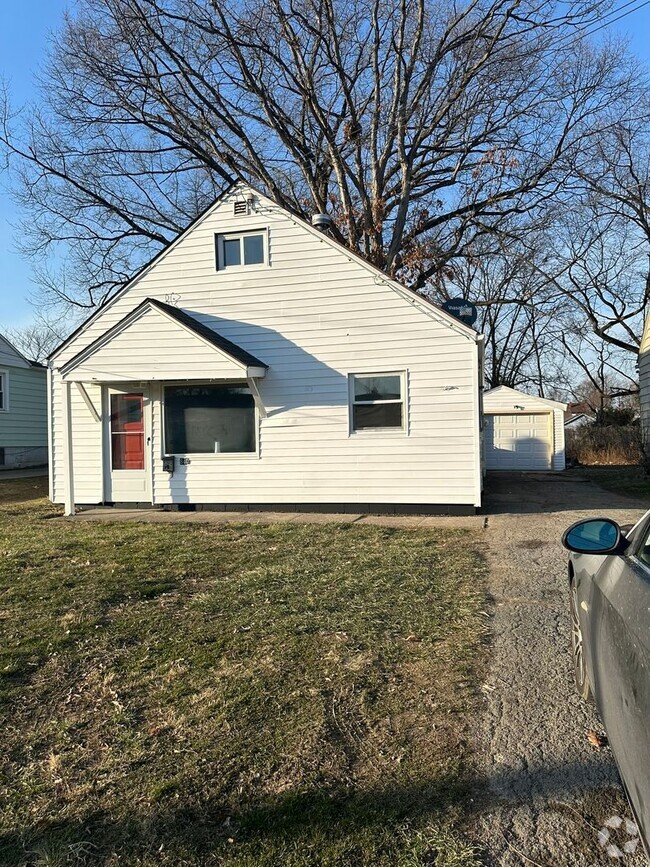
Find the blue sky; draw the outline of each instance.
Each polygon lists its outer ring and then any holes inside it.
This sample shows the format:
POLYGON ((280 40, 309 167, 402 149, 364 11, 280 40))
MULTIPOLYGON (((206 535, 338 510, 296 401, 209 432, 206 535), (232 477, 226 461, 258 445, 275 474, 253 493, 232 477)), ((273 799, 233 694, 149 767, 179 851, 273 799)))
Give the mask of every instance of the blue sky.
MULTIPOLYGON (((65 0, 21 0, 15 2, 0 2, 0 77, 8 82, 13 105, 18 106, 34 96, 34 77, 43 58, 49 33, 57 28, 63 17, 64 11, 70 4, 65 0)), ((14 230, 12 224, 16 219, 16 210, 6 191, 6 180, 0 176, 0 332, 7 326, 23 326, 33 318, 34 312, 27 299, 33 291, 33 285, 30 279, 30 265, 15 252, 14 230)))
MULTIPOLYGON (((16 107, 34 96, 34 77, 44 56, 49 33, 57 28, 62 19, 65 9, 73 5, 73 0, 20 0, 16 3, 6 1, 0 3, 0 76, 9 82, 12 100, 16 107)), ((33 317, 34 311, 28 300, 34 289, 30 276, 30 266, 15 250, 15 239, 12 224, 16 219, 16 210, 8 195, 0 176, 0 332, 5 327, 26 325, 33 317)), ((621 32, 630 36, 634 50, 650 62, 650 5, 630 15, 614 26, 621 32)))

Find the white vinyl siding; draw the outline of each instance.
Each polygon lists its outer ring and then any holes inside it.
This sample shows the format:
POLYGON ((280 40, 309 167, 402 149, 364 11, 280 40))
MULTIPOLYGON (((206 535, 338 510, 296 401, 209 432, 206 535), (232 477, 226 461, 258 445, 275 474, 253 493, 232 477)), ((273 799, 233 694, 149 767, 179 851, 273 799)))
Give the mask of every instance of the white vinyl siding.
MULTIPOLYGON (((227 197, 71 342, 53 361, 57 370, 146 299, 174 296, 177 306, 270 366, 266 376, 257 382, 266 417, 259 417, 259 460, 247 455, 192 455, 190 464, 176 467, 173 477, 163 471, 162 384, 152 385, 153 502, 158 503, 345 503, 480 504, 479 422, 476 410, 478 351, 475 339, 406 290, 393 289, 340 248, 335 247, 266 200, 248 217, 237 217, 236 230, 259 230, 261 217, 269 226, 268 255, 274 267, 214 271, 214 238, 233 231, 233 196, 227 197), (394 430, 358 437, 349 435, 349 373, 408 370, 408 436, 395 436, 394 430)), ((75 500, 80 503, 100 502, 103 496, 99 452, 102 431, 72 385, 75 500)), ((53 372, 53 423, 55 448, 54 499, 63 500, 63 467, 57 456, 62 433, 60 373, 53 372)), ((127 330, 117 355, 103 368, 119 371, 122 358, 133 359, 142 351, 134 334, 130 343, 127 330)), ((183 378, 176 371, 187 363, 181 346, 169 345, 169 380, 183 378)), ((151 339, 165 341, 167 336, 153 328, 151 339)), ((98 386, 93 386, 93 400, 99 403, 98 386)))
MULTIPOLYGON (((80 503, 97 503, 103 500, 103 472, 104 450, 102 422, 96 420, 85 402, 77 386, 74 382, 71 386, 71 409, 73 426, 74 478, 75 499, 80 503)), ((52 403, 51 410, 52 440, 50 456, 52 463, 52 481, 55 494, 54 502, 63 502, 65 488, 64 435, 64 424, 62 386, 60 375, 55 372, 52 377, 52 403)), ((85 390, 102 419, 106 408, 103 406, 102 389, 99 385, 85 384, 85 390)))
POLYGON ((155 308, 145 310, 135 321, 94 352, 70 373, 70 377, 76 380, 106 382, 122 382, 164 380, 177 380, 187 378, 240 378, 245 375, 246 368, 155 308))

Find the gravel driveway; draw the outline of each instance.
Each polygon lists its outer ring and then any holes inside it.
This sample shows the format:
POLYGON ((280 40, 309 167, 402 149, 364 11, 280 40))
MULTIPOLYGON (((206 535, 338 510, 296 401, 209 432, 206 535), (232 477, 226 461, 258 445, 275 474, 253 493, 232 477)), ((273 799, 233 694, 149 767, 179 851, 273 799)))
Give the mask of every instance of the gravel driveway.
MULTIPOLYGON (((570 627, 567 598, 566 555, 560 544, 561 533, 570 523, 583 517, 607 514, 622 523, 634 522, 648 506, 603 491, 591 483, 565 475, 501 474, 488 478, 485 539, 491 570, 492 619, 492 655, 484 687, 486 703, 481 728, 476 734, 479 776, 487 782, 478 805, 478 835, 485 846, 488 865, 538 865, 560 867, 615 864, 646 865, 639 847, 635 855, 612 860, 598 842, 598 831, 611 816, 631 817, 610 750, 595 750, 585 737, 588 729, 603 730, 594 710, 574 695, 568 646, 570 627)), ((612 838, 622 843, 628 839, 622 832, 612 832, 612 838)))

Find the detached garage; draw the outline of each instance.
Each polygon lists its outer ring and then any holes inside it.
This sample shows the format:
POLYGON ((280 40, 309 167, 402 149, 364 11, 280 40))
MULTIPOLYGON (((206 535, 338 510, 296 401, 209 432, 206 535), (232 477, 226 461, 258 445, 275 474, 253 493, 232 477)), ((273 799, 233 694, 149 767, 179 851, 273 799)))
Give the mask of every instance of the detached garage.
POLYGON ((565 469, 564 415, 567 404, 527 394, 505 386, 499 386, 485 393, 483 402, 484 420, 484 462, 487 470, 560 471, 565 469))

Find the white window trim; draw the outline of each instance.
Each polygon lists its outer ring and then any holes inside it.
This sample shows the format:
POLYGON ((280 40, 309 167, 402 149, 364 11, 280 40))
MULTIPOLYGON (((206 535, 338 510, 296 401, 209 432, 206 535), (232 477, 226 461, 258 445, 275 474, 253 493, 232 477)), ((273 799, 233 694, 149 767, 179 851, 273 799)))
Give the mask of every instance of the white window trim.
POLYGON ((408 370, 380 370, 374 369, 368 371, 358 370, 348 374, 348 406, 349 436, 408 436, 410 428, 409 423, 408 370), (354 377, 367 377, 368 376, 400 376, 401 400, 386 400, 372 402, 379 404, 392 404, 399 403, 403 406, 402 417, 402 425, 398 427, 378 427, 355 430, 354 425, 354 407, 355 403, 354 384, 354 377))
POLYGON ((261 228, 247 230, 227 232, 215 234, 215 246, 216 268, 217 272, 231 272, 235 273, 243 271, 247 272, 257 270, 269 268, 269 246, 268 229, 261 228), (225 258, 224 245, 224 240, 240 240, 241 259, 243 260, 243 238, 247 236, 254 236, 261 235, 263 243, 263 262, 255 264, 248 264, 243 263, 239 265, 228 265, 222 264, 225 258))
POLYGON ((10 408, 9 395, 9 370, 1 368, 0 371, 0 379, 2 383, 2 388, 3 402, 0 408, 0 412, 9 412, 10 408))
POLYGON ((168 457, 188 458, 192 461, 203 461, 254 460, 260 459, 260 415, 256 402, 254 406, 255 420, 254 426, 255 434, 255 450, 250 452, 221 452, 217 453, 207 452, 168 452, 166 446, 166 431, 165 416, 166 410, 165 391, 166 387, 183 386, 232 386, 249 388, 248 382, 239 380, 218 381, 210 380, 195 381, 166 381, 161 383, 161 395, 160 399, 161 415, 161 433, 160 437, 162 449, 161 459, 168 457))

